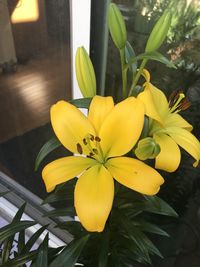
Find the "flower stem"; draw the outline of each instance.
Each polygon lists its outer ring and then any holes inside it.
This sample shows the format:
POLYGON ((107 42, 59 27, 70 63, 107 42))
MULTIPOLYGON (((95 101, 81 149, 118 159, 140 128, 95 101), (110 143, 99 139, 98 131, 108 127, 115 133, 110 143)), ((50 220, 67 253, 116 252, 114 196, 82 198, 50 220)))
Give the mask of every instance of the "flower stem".
POLYGON ((143 60, 137 73, 134 79, 133 80, 133 84, 132 82, 131 88, 129 94, 130 97, 133 93, 134 89, 137 84, 138 81, 145 66, 147 62, 147 59, 143 59, 143 60))
POLYGON ((119 50, 120 52, 121 67, 122 77, 122 93, 123 99, 126 98, 127 94, 127 68, 124 67, 126 66, 125 59, 125 50, 124 48, 119 50))

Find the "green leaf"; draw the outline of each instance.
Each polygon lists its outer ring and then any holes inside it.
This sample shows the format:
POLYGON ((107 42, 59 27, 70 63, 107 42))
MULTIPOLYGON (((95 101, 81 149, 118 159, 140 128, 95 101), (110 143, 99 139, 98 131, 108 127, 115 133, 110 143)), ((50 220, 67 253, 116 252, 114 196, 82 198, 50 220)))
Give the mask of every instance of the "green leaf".
POLYGON ((173 63, 160 53, 156 51, 153 52, 145 53, 144 53, 137 56, 129 60, 129 64, 128 62, 127 67, 129 67, 135 62, 138 60, 142 60, 144 59, 148 60, 152 60, 160 62, 166 65, 166 66, 170 68, 175 68, 176 70, 176 67, 173 63))
POLYGON ((120 224, 121 230, 122 228, 125 232, 125 236, 128 235, 128 238, 133 241, 139 250, 146 263, 151 263, 151 260, 149 256, 148 250, 142 238, 142 234, 144 233, 139 232, 137 228, 136 228, 125 214, 116 210, 115 211, 116 216, 117 214, 117 219, 120 224))
POLYGON ((112 267, 121 267, 122 265, 119 258, 119 254, 117 253, 116 249, 113 249, 111 255, 111 259, 109 263, 111 266, 112 267))
POLYGON ((89 235, 88 235, 78 239, 76 239, 71 242, 67 246, 56 258, 50 265, 49 267, 69 267, 73 267, 74 265, 77 261, 87 241, 88 241, 89 235))
POLYGON ((59 140, 55 137, 52 138, 43 145, 38 154, 35 162, 35 171, 37 171, 39 167, 39 166, 44 158, 51 152, 60 146, 61 146, 61 144, 59 140))
POLYGON ((4 242, 2 251, 1 256, 1 261, 2 263, 6 263, 8 261, 10 253, 11 253, 13 242, 14 241, 10 239, 12 238, 5 240, 5 242, 4 242))
POLYGON ((31 249, 40 236, 46 229, 48 225, 45 225, 43 226, 34 233, 28 240, 25 247, 23 249, 21 253, 25 253, 24 254, 31 250, 31 249))
POLYGON ((117 219, 120 223, 121 230, 122 229, 124 229, 125 233, 125 235, 128 235, 128 238, 132 240, 136 244, 138 249, 146 262, 150 264, 151 263, 150 254, 154 254, 162 258, 163 257, 160 252, 146 235, 139 229, 134 225, 134 222, 133 222, 122 212, 118 210, 115 210, 115 214, 117 215, 117 219))
POLYGON ((73 99, 68 102, 70 103, 77 107, 78 108, 84 108, 88 109, 91 101, 93 99, 91 98, 82 98, 78 99, 73 99))
POLYGON ((38 254, 36 260, 35 266, 40 267, 48 267, 48 245, 49 235, 47 234, 44 239, 44 240, 41 244, 38 250, 38 254))
POLYGON ((17 246, 18 250, 18 254, 20 255, 22 251, 25 246, 25 230, 23 230, 19 232, 18 242, 17 246))
POLYGON ((69 197, 72 198, 73 198, 73 195, 72 194, 68 195, 64 192, 60 192, 58 195, 55 191, 51 193, 43 200, 42 204, 44 204, 42 205, 51 203, 55 202, 64 201, 68 199, 69 197))
MULTIPOLYGON (((136 57, 135 53, 130 43, 127 40, 125 48, 125 60, 127 64, 131 61, 130 60, 136 57)), ((136 73, 137 69, 137 60, 135 61, 129 65, 129 68, 133 75, 136 73)))
MULTIPOLYGON (((6 239, 3 244, 2 257, 2 263, 6 263, 8 261, 9 257, 10 254, 13 246, 14 238, 16 233, 13 233, 10 237, 6 238, 6 239)), ((24 203, 19 209, 13 218, 12 222, 9 224, 11 227, 21 220, 21 218, 23 214, 25 209, 26 203, 24 203)), ((20 236, 19 237, 20 239, 20 236)))
POLYGON ((163 200, 160 198, 156 196, 144 196, 146 200, 145 202, 145 206, 144 206, 143 210, 153 213, 169 216, 176 217, 177 219, 178 215, 174 209, 168 204, 163 200))
POLYGON ((49 247, 48 252, 49 261, 52 262, 59 254, 65 247, 66 246, 59 246, 61 247, 53 248, 49 247))
POLYGON ((29 253, 23 255, 17 256, 13 259, 2 265, 1 267, 17 267, 21 266, 20 267, 24 264, 32 260, 34 260, 37 255, 37 250, 31 252, 27 252, 29 253))
POLYGON ((47 217, 51 217, 66 216, 74 216, 75 214, 75 208, 73 207, 67 207, 69 208, 55 209, 54 210, 44 213, 44 215, 42 216, 47 217))
POLYGON ((110 237, 110 233, 108 229, 106 229, 101 235, 100 245, 99 258, 99 262, 98 267, 105 267, 107 266, 109 250, 110 237))
POLYGON ((11 223, 13 224, 20 221, 25 209, 26 205, 26 203, 24 203, 18 210, 13 219, 11 223))
POLYGON ((153 224, 145 221, 140 221, 139 220, 138 225, 137 222, 134 222, 134 224, 139 226, 139 228, 142 232, 143 231, 156 234, 164 236, 169 237, 169 234, 156 225, 153 224))
POLYGON ((162 254, 160 252, 157 248, 147 236, 141 232, 139 238, 141 238, 147 248, 149 252, 149 254, 155 255, 154 254, 160 257, 161 258, 163 258, 162 254))
POLYGON ((14 224, 11 223, 11 224, 5 226, 0 229, 0 243, 14 234, 32 226, 36 224, 36 222, 32 221, 21 221, 19 222, 18 222, 14 224))
POLYGON ((62 184, 56 186, 56 189, 47 196, 44 200, 42 204, 44 204, 56 202, 60 201, 73 200, 74 196, 74 189, 76 181, 76 179, 73 179, 73 180, 66 182, 62 184))
POLYGON ((62 229, 66 230, 75 237, 78 238, 85 236, 87 232, 86 231, 83 227, 80 222, 76 221, 72 220, 74 221, 68 221, 60 223, 57 224, 56 227, 62 229))

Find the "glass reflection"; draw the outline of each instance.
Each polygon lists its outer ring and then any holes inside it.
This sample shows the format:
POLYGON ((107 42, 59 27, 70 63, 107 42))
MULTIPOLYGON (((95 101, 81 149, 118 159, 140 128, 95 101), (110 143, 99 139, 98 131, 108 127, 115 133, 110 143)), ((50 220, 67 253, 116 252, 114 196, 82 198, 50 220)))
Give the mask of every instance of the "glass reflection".
POLYGON ((46 193, 40 176, 40 171, 34 174, 34 161, 41 147, 52 135, 52 130, 49 121, 49 110, 52 104, 61 99, 68 99, 71 97, 70 52, 70 29, 69 6, 68 0, 60 0, 56 1, 48 0, 14 0, 10 1, 6 0, 0 1, 0 107, 0 171, 4 172, 35 193, 41 196, 46 193))
POLYGON ((12 23, 17 23, 34 21, 38 20, 39 16, 39 13, 38 0, 20 0, 17 4, 11 16, 11 19, 12 23))

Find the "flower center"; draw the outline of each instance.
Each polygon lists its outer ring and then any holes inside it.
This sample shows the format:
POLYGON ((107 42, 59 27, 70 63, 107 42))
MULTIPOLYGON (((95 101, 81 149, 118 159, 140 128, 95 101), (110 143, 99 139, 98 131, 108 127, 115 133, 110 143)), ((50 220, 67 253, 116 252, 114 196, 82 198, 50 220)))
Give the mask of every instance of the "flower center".
POLYGON ((181 111, 181 110, 185 110, 192 104, 189 101, 185 96, 185 94, 181 91, 175 91, 170 95, 169 100, 169 107, 171 114, 172 112, 177 113, 181 111))
POLYGON ((100 145, 101 140, 100 137, 92 135, 93 134, 88 134, 83 138, 82 143, 83 144, 77 143, 77 150, 79 154, 83 154, 84 148, 85 147, 87 147, 88 152, 89 151, 87 155, 86 153, 86 156, 94 158, 101 163, 104 163, 104 157, 102 149, 100 145))

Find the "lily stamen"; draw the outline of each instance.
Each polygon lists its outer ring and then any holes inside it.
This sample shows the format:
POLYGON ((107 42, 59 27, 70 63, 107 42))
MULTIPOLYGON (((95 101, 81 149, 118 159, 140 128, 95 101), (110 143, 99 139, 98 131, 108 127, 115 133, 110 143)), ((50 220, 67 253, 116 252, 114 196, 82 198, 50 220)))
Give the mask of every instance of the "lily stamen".
POLYGON ((180 108, 182 109, 180 110, 185 110, 189 108, 191 106, 191 102, 186 98, 181 102, 180 108))
MULTIPOLYGON (((185 98, 185 94, 183 93, 179 93, 178 95, 178 99, 175 100, 175 103, 172 104, 172 101, 169 102, 170 112, 175 112, 177 113, 182 110, 180 108, 181 106, 181 104, 180 104, 183 99, 185 98)), ((177 94, 175 97, 177 98, 177 94)))
POLYGON ((100 142, 101 141, 100 137, 96 136, 95 139, 95 141, 100 142))
POLYGON ((77 144, 77 150, 79 154, 83 154, 83 150, 81 145, 78 143, 77 144))
MULTIPOLYGON (((85 138, 83 138, 83 145, 87 147, 89 151, 88 156, 91 157, 95 158, 101 162, 103 162, 103 152, 100 146, 100 143, 101 139, 97 136, 95 136, 91 134, 87 134, 85 138)), ((79 153, 82 152, 80 144, 77 144, 77 149, 79 153)))

